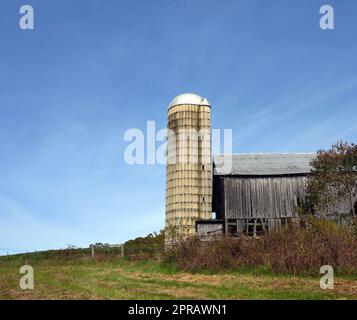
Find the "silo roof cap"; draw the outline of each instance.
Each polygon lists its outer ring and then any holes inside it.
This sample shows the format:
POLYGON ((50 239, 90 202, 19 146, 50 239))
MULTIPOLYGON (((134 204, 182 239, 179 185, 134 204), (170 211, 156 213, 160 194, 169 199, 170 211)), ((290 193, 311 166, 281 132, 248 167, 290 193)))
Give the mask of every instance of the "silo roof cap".
POLYGON ((185 93, 175 97, 170 103, 169 105, 169 109, 174 106, 179 105, 185 104, 200 105, 210 106, 210 105, 207 99, 200 96, 196 94, 192 93, 185 93))

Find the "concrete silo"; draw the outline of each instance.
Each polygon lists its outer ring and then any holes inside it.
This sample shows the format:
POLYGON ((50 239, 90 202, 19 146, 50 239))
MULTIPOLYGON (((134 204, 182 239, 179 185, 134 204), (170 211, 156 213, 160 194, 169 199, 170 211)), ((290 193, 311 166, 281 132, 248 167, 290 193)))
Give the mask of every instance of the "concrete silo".
MULTIPOLYGON (((166 180, 166 203, 165 226, 171 229, 175 229, 176 234, 183 237, 190 236, 195 234, 195 224, 197 219, 210 219, 212 211, 211 203, 212 195, 212 174, 211 151, 211 134, 210 117, 211 107, 207 99, 203 98, 198 95, 190 93, 185 93, 174 98, 171 102, 168 109, 168 146, 166 180)), ((166 240, 168 243, 168 235, 166 240)))

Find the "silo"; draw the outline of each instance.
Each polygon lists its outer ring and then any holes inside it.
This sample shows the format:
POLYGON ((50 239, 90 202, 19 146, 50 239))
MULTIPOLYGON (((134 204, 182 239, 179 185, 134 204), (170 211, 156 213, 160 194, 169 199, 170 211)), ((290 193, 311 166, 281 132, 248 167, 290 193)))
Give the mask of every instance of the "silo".
MULTIPOLYGON (((195 234, 195 224, 197 219, 210 219, 212 211, 211 205, 212 191, 211 135, 210 117, 211 107, 208 101, 197 94, 185 93, 174 98, 169 105, 168 112, 168 145, 166 179, 166 203, 165 224, 167 228, 173 230, 181 237, 191 236, 195 234)), ((169 237, 167 233, 166 243, 169 237)))

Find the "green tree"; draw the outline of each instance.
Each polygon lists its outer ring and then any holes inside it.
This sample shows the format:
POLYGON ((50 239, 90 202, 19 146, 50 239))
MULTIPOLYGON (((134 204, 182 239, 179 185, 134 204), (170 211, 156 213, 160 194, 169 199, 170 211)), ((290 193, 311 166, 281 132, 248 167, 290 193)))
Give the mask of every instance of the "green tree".
POLYGON ((339 141, 328 150, 320 150, 311 163, 312 171, 307 183, 307 198, 316 212, 327 212, 328 208, 335 207, 342 207, 351 212, 354 218, 356 217, 357 183, 357 145, 339 141))

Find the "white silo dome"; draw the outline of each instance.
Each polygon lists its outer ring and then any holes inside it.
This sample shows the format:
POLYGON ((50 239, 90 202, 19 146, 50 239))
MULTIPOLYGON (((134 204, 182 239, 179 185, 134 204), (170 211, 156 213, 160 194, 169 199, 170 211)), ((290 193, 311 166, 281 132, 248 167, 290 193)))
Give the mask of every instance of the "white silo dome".
POLYGON ((177 96, 170 102, 169 107, 170 108, 173 106, 187 104, 197 105, 201 105, 210 106, 210 105, 207 99, 200 96, 196 94, 192 93, 185 93, 177 96))

